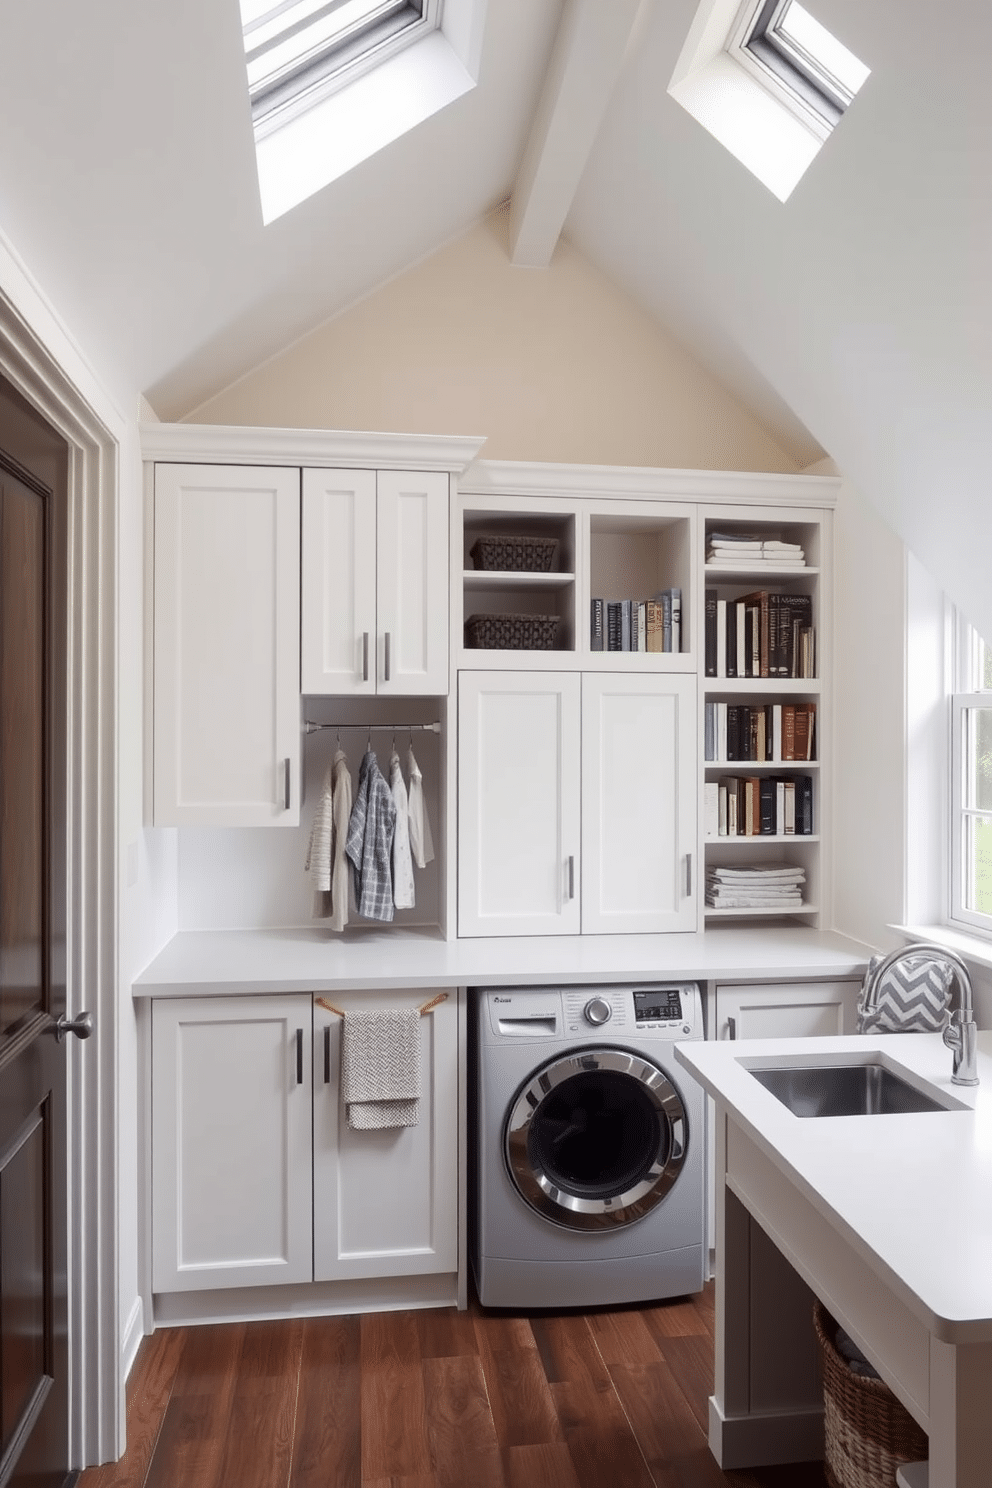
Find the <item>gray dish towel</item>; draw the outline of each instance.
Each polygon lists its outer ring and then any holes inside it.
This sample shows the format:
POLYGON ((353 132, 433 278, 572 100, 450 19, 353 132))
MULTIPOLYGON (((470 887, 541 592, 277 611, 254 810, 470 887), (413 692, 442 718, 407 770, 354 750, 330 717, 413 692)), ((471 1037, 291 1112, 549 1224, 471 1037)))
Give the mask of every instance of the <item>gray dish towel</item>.
POLYGON ((373 1130, 418 1125, 421 1087, 420 1044, 421 1015, 417 1007, 347 1011, 343 1027, 341 1080, 349 1127, 356 1130, 373 1130))

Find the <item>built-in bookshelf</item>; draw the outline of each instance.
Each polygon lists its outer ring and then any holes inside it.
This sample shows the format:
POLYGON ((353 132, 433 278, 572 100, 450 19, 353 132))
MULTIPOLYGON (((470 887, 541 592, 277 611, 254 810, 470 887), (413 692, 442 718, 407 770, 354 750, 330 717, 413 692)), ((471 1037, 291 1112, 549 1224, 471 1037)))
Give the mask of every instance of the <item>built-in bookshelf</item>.
POLYGON ((829 554, 824 514, 722 509, 701 513, 703 642, 700 671, 701 834, 705 865, 705 920, 789 917, 819 924, 823 853, 824 788, 823 741, 826 737, 822 672, 826 657, 824 566, 829 554))

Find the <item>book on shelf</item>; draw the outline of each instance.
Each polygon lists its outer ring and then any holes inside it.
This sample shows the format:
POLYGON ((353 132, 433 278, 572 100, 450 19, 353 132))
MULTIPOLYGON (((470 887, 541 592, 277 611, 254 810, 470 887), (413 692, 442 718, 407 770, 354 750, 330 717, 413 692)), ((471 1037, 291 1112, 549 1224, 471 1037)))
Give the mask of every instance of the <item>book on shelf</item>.
POLYGON ((716 677, 723 677, 727 676, 727 603, 725 599, 716 598, 716 677))
POLYGON ((812 598, 809 594, 781 593, 777 598, 778 621, 777 634, 777 675, 798 678, 815 676, 814 635, 812 620, 812 598))
POLYGON ((661 591, 658 596, 661 605, 663 642, 662 651, 667 652, 672 652, 672 603, 670 591, 661 591))
POLYGON ((682 649, 682 624, 681 591, 680 587, 672 587, 671 591, 672 639, 671 650, 675 653, 680 653, 682 649))
POLYGON ((717 591, 713 589, 705 589, 704 674, 708 677, 717 677, 717 591))
POLYGON ((641 652, 646 652, 648 648, 647 643, 647 620, 646 601, 634 601, 634 609, 636 616, 636 644, 634 643, 632 634, 632 649, 641 652))
POLYGON ((612 651, 622 651, 622 601, 607 601, 606 606, 606 624, 607 650, 612 651))
POLYGON ((604 651, 604 600, 600 598, 591 598, 590 651, 604 651))
POLYGON ((706 838, 716 838, 719 834, 719 784, 715 782, 706 782, 704 789, 704 829, 706 838))
POLYGON ((653 599, 646 602, 647 625, 646 629, 647 641, 647 651, 653 653, 660 653, 664 650, 663 637, 662 606, 658 600, 653 599))

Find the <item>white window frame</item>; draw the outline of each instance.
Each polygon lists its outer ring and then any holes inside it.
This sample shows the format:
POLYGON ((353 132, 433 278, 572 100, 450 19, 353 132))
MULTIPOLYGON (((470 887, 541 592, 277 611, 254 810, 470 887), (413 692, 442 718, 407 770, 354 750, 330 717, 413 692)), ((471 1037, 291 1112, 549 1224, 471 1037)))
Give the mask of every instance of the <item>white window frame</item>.
POLYGON ((992 914, 981 913, 967 907, 969 884, 969 864, 966 858, 966 821, 988 817, 992 813, 965 805, 965 776, 969 752, 967 711, 974 708, 992 708, 992 689, 975 688, 981 681, 982 640, 964 617, 952 608, 950 618, 952 653, 951 672, 954 690, 949 695, 950 717, 950 812, 948 889, 949 893, 948 918, 949 925, 965 927, 992 940, 992 914))
MULTIPOLYGON (((442 0, 382 0, 375 14, 323 48, 317 46, 309 55, 304 51, 255 85, 248 84, 256 142, 414 43, 440 26, 442 0)), ((293 27, 286 29, 258 51, 252 47, 252 25, 244 29, 246 64, 292 37, 293 27)), ((325 0, 325 4, 314 9, 332 12, 341 7, 346 0, 325 0)), ((280 7, 291 20, 294 7, 290 2, 280 7)))
POLYGON ((779 27, 793 0, 745 0, 727 40, 726 49, 729 55, 760 83, 822 142, 828 138, 855 95, 814 56, 804 52, 779 32, 779 27))

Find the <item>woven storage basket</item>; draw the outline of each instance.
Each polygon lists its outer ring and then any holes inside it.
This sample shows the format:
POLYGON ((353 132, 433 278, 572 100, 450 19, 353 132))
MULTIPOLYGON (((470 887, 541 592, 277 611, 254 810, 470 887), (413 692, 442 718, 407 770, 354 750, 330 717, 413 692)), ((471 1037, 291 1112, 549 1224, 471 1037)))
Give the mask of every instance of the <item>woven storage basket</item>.
POLYGON ((853 1373, 835 1346, 837 1325, 818 1301, 814 1309, 814 1323, 821 1350, 824 1389, 825 1475, 829 1488, 896 1488, 896 1468, 903 1463, 925 1460, 928 1456, 928 1437, 882 1380, 853 1373))
POLYGON ((559 616, 519 614, 480 614, 471 616, 465 621, 465 644, 468 649, 553 649, 559 621, 559 616))
POLYGON ((477 569, 491 571, 514 571, 547 572, 551 570, 559 540, 552 538, 509 535, 479 536, 469 551, 477 569))

